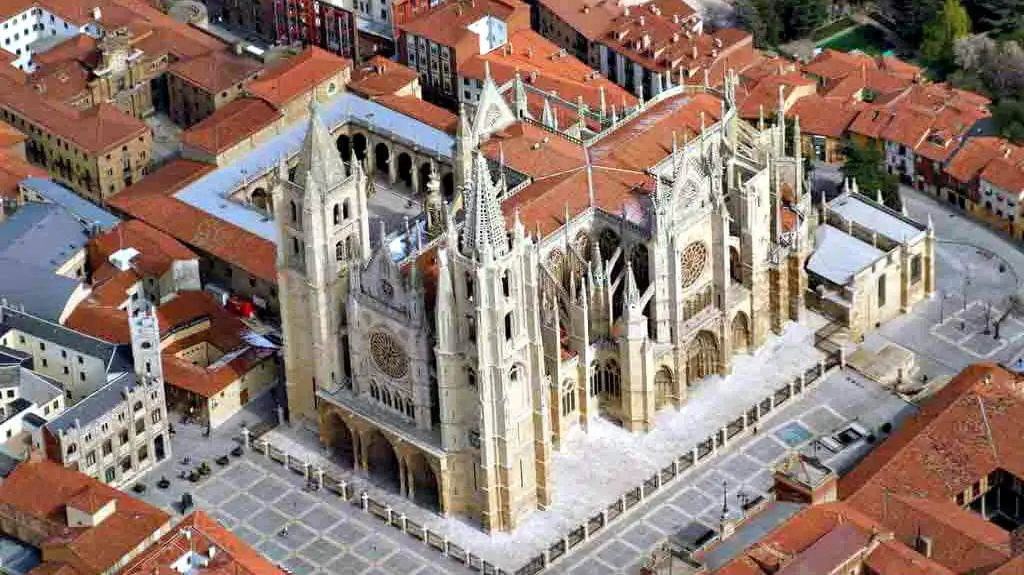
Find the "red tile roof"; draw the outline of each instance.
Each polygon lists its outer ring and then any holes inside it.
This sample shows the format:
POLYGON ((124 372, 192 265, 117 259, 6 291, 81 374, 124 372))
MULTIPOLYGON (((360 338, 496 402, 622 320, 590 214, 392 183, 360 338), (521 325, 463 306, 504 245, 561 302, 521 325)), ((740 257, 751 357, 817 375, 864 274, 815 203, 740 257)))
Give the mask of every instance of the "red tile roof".
MULTIPOLYGON (((539 0, 540 4, 590 41, 602 41, 610 28, 612 21, 623 16, 627 8, 625 3, 602 0, 539 0)), ((655 0, 642 7, 635 7, 630 9, 633 14, 643 13, 650 17, 654 15, 650 7, 654 5, 661 17, 670 21, 676 19, 691 25, 700 17, 695 10, 684 0, 655 0)))
POLYGON ((61 562, 83 575, 106 572, 168 526, 170 517, 158 509, 76 471, 69 470, 58 464, 47 460, 37 461, 30 460, 19 464, 0 486, 0 504, 43 524, 50 535, 43 543, 43 557, 59 557, 61 562), (79 498, 88 490, 100 499, 112 499, 116 501, 116 511, 95 527, 67 527, 66 506, 79 498))
POLYGON ((812 135, 822 136, 837 139, 843 136, 858 115, 863 106, 858 103, 833 100, 815 96, 799 99, 786 115, 792 118, 799 118, 802 133, 812 135))
POLYGON ((372 98, 376 96, 396 95, 400 92, 407 91, 418 78, 417 72, 413 69, 378 55, 374 55, 369 61, 353 70, 351 81, 348 86, 349 90, 366 98, 372 98))
POLYGON ((26 135, 9 124, 0 121, 0 151, 7 151, 11 148, 26 141, 28 139, 26 135))
POLYGON ((261 99, 249 97, 242 97, 218 109, 214 113, 180 134, 183 145, 191 146, 208 153, 215 155, 236 145, 282 118, 281 112, 271 104, 261 99))
POLYGON ((711 77, 710 84, 717 85, 726 71, 730 69, 739 72, 760 61, 761 55, 753 47, 752 37, 746 32, 736 29, 722 29, 710 34, 698 34, 690 32, 685 24, 676 24, 662 17, 652 18, 650 14, 642 14, 643 10, 637 10, 637 15, 623 16, 612 22, 611 30, 602 41, 611 50, 647 69, 659 72, 671 71, 674 83, 678 82, 679 70, 685 71, 690 83, 702 83, 705 69, 711 77))
POLYGON ((352 66, 351 61, 315 46, 310 46, 300 53, 269 68, 262 77, 249 83, 246 89, 252 95, 263 99, 277 108, 281 108, 297 97, 308 92, 311 88, 322 83, 332 76, 352 66))
POLYGON ((856 560, 859 556, 878 573, 886 575, 953 575, 952 571, 917 553, 898 540, 883 532, 884 526, 845 503, 836 502, 811 506, 803 510, 751 545, 739 555, 715 571, 715 575, 768 575, 776 573, 786 573, 814 575, 833 572, 845 561, 856 560))
POLYGON ((253 276, 276 283, 276 247, 272 242, 173 198, 174 193, 213 169, 212 165, 181 159, 171 162, 108 200, 108 206, 145 222, 193 248, 239 267, 253 276))
POLYGON ((178 61, 169 67, 169 72, 183 79, 189 83, 215 94, 243 83, 256 75, 261 68, 259 64, 248 58, 236 55, 225 50, 215 50, 202 55, 178 61))
MULTIPOLYGON (((977 178, 991 161, 1006 154, 1014 153, 1016 147, 1008 145, 1002 138, 982 136, 984 137, 971 137, 957 152, 943 170, 952 178, 962 183, 968 183, 977 178)), ((1015 151, 1019 155, 1021 151, 1015 151)))
POLYGON ((412 96, 381 95, 371 98, 372 101, 420 121, 432 127, 450 134, 455 134, 458 126, 458 116, 446 109, 412 96))
POLYGON ((194 575, 283 575, 282 571, 214 519, 201 510, 197 510, 177 524, 174 529, 163 537, 121 570, 118 575, 139 575, 168 574, 174 572, 172 566, 191 550, 205 557, 210 557, 210 547, 215 547, 217 552, 207 565, 194 569, 194 575), (185 538, 186 529, 190 534, 190 538, 185 538))
POLYGON ((737 89, 736 94, 740 117, 750 120, 758 119, 762 114, 768 118, 774 117, 779 106, 779 88, 783 88, 783 95, 787 105, 793 104, 794 91, 798 90, 802 92, 813 93, 814 81, 803 76, 797 71, 782 74, 766 76, 755 83, 743 83, 737 89))
POLYGON ((933 559, 959 573, 990 568, 1009 560, 1009 533, 955 502, 957 495, 998 468, 1024 478, 1024 447, 1019 440, 1021 422, 1024 418, 1024 404, 1020 392, 1022 381, 1020 376, 994 364, 976 364, 965 369, 923 406, 920 412, 905 423, 855 468, 840 480, 840 495, 852 505, 891 528, 902 540, 911 540, 921 533, 933 539, 933 559))
POLYGON ((48 174, 45 170, 28 163, 19 156, 5 150, 0 150, 0 198, 7 199, 16 199, 19 195, 18 184, 28 177, 46 178, 48 174))
POLYGON ((524 82, 546 92, 555 92, 561 98, 574 104, 581 98, 593 111, 601 108, 601 89, 604 88, 606 105, 636 105, 637 99, 631 93, 597 73, 574 56, 563 51, 556 45, 532 30, 521 30, 510 35, 508 43, 503 47, 483 55, 475 54, 462 62, 458 68, 459 76, 481 80, 485 78, 485 63, 489 67, 492 78, 500 86, 514 79, 516 73, 520 74, 524 82))
POLYGON ((825 49, 802 68, 806 73, 829 80, 838 80, 865 69, 876 69, 878 64, 871 56, 861 53, 845 52, 829 49, 825 49))
POLYGON ((106 263, 112 254, 123 248, 134 248, 141 253, 132 260, 132 269, 144 276, 157 277, 161 276, 169 270, 175 261, 185 261, 198 259, 197 254, 172 237, 139 220, 126 220, 110 231, 97 237, 90 241, 88 251, 90 266, 101 263, 106 263))
MULTIPOLYGON (((529 20, 529 6, 519 0, 474 0, 470 2, 461 1, 441 3, 406 23, 400 25, 399 29, 403 32, 426 38, 438 44, 450 47, 454 47, 464 40, 476 37, 476 33, 468 29, 468 26, 487 16, 491 16, 507 23, 512 20, 525 18, 527 28, 529 20)), ((460 59, 470 54, 456 54, 460 59)), ((508 31, 513 32, 517 27, 508 31)))
POLYGON ((1011 157, 997 157, 981 172, 981 178, 995 186, 1011 194, 1016 194, 1018 198, 1024 191, 1024 158, 1018 149, 1018 153, 1011 157))

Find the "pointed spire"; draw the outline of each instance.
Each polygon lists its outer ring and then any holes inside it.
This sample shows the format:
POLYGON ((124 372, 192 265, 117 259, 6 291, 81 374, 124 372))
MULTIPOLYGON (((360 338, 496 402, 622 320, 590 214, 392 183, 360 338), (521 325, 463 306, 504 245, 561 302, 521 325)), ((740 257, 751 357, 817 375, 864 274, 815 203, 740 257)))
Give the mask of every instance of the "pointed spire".
POLYGON ((525 226, 521 220, 519 207, 517 205, 514 211, 513 234, 518 243, 526 238, 526 234, 525 226))
POLYGON ((794 117, 793 155, 799 161, 802 157, 802 135, 799 114, 794 117))
POLYGON ((517 71, 514 78, 513 91, 515 111, 517 117, 522 118, 528 116, 528 111, 527 92, 520 73, 517 71))
POLYGON ((544 100, 541 123, 550 129, 557 130, 557 122, 552 108, 550 96, 545 96, 544 100))
POLYGON ((310 192, 316 190, 320 193, 324 193, 342 183, 346 179, 344 164, 337 151, 329 132, 320 117, 316 100, 312 99, 310 103, 308 127, 299 154, 299 160, 296 172, 295 183, 305 191, 310 192))
POLYGON ((463 251, 468 257, 479 253, 485 259, 491 255, 503 255, 507 252, 508 244, 505 232, 505 223, 500 205, 499 194, 503 192, 493 180, 486 158, 482 154, 476 153, 471 178, 466 194, 466 226, 463 239, 463 251))
POLYGON ((591 266, 593 270, 594 279, 597 286, 603 286, 605 277, 605 267, 603 258, 598 241, 593 241, 592 244, 591 266))
POLYGON ((599 88, 600 112, 602 117, 604 117, 606 113, 607 106, 605 89, 602 84, 599 88))

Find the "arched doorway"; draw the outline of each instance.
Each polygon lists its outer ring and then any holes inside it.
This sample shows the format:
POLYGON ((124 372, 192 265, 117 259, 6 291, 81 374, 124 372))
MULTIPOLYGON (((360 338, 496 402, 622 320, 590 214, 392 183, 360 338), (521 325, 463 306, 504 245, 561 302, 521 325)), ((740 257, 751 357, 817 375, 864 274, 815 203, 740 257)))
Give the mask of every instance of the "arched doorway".
POLYGON ((416 453, 407 459, 407 468, 409 472, 408 494, 411 499, 420 505, 436 511, 440 509, 440 501, 437 477, 425 457, 421 453, 416 453))
POLYGON ((655 375, 656 401, 656 409, 660 409, 666 405, 672 404, 675 397, 672 372, 668 367, 662 366, 655 375))
POLYGON ((738 312, 732 322, 732 326, 731 330, 732 336, 732 348, 734 353, 748 353, 750 349, 750 336, 749 321, 745 312, 738 312))
POLYGON ((367 473, 379 486, 398 491, 400 486, 400 471, 397 457, 391 444, 378 430, 372 430, 366 439, 366 453, 367 473))
POLYGON ((353 468, 355 463, 353 436, 348 426, 340 416, 335 413, 328 415, 327 427, 327 435, 326 439, 334 460, 338 462, 343 468, 353 468))
POLYGON ((738 283, 742 283, 743 279, 742 267, 739 251, 736 247, 730 247, 729 251, 730 255, 730 276, 733 281, 738 283))
POLYGON ((419 169, 419 192, 425 194, 427 191, 427 187, 432 169, 430 162, 424 162, 419 169))
POLYGON ((687 351, 687 386, 691 385, 697 381, 718 372, 718 345, 715 337, 710 331, 700 331, 690 344, 687 351))
POLYGON ((352 145, 357 159, 361 161, 366 159, 367 145, 367 139, 365 135, 361 133, 357 133, 352 138, 352 145))
POLYGON ((443 195, 447 201, 452 201, 455 191, 454 176, 451 172, 443 176, 441 182, 443 195))
POLYGON ((251 195, 251 202, 253 206, 260 210, 268 213, 272 213, 271 200, 270 196, 264 188, 260 187, 254 190, 251 195))
POLYGON ((403 151, 398 157, 397 171, 399 180, 400 180, 407 186, 411 188, 413 184, 413 164, 411 156, 403 151))
POLYGON ((347 162, 351 159, 352 143, 351 138, 346 134, 340 134, 336 141, 336 146, 342 161, 347 162))
POLYGON ((382 143, 378 143, 374 149, 375 159, 374 157, 375 168, 378 173, 386 177, 390 174, 390 164, 391 162, 390 151, 386 144, 382 143))

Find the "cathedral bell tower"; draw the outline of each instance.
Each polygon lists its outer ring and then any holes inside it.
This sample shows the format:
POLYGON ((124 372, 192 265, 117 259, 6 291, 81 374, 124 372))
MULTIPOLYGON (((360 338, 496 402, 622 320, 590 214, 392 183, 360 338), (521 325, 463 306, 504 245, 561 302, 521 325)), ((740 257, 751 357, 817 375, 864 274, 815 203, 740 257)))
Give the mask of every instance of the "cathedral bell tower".
POLYGON ((449 500, 469 516, 478 517, 487 532, 512 530, 532 511, 549 503, 550 416, 547 404, 547 378, 544 371, 538 296, 539 270, 537 248, 517 218, 511 233, 507 232, 499 200, 505 184, 493 180, 486 158, 476 153, 465 191, 465 225, 460 239, 452 226, 439 256, 440 268, 437 299, 437 354, 442 446, 453 455, 456 492, 449 500))
POLYGON ((321 120, 315 102, 311 102, 308 128, 298 156, 294 182, 288 180, 286 163, 282 160, 274 188, 279 234, 277 249, 278 278, 284 335, 288 403, 290 422, 317 426, 317 388, 331 388, 349 381, 344 365, 347 354, 344 313, 348 286, 347 273, 352 262, 363 262, 368 258, 370 248, 366 199, 366 177, 357 160, 350 161, 351 173, 336 151, 327 128, 321 120))

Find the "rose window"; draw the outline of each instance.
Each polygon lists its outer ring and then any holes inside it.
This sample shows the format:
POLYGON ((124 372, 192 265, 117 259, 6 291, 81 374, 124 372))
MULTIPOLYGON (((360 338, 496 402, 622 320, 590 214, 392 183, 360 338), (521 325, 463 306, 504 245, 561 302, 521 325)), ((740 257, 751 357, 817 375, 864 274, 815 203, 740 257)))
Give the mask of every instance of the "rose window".
POLYGON ((706 245, 702 242, 693 242, 685 247, 682 256, 682 284, 684 288, 691 286, 703 275, 707 262, 708 257, 706 245))
POLYGON ((409 359, 399 342, 391 335, 381 332, 370 333, 369 340, 371 356, 378 369, 383 373, 394 379, 399 379, 405 377, 409 370, 409 359))

